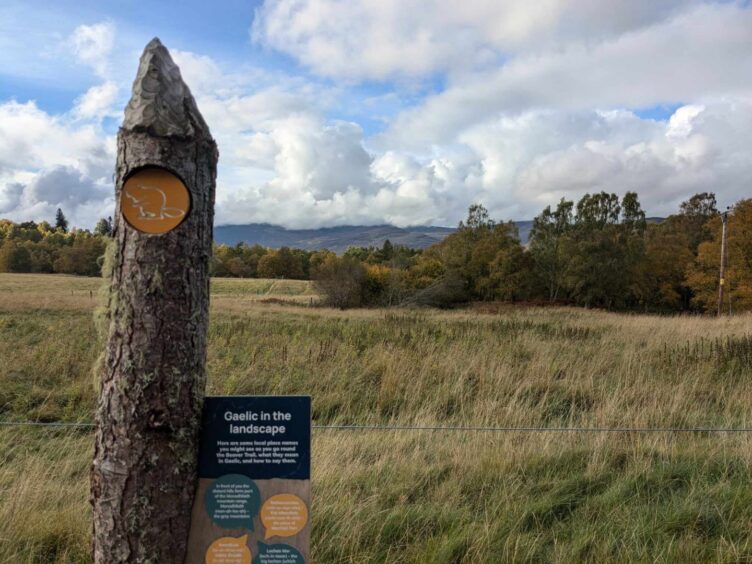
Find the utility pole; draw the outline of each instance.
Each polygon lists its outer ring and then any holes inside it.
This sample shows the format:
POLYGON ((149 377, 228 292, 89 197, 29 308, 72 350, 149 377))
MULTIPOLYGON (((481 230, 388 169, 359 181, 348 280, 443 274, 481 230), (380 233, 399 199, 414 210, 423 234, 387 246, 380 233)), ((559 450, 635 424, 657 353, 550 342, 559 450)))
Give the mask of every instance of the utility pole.
POLYGON ((721 213, 722 221, 722 232, 721 249, 720 268, 719 291, 717 307, 717 316, 721 317, 724 300, 724 291, 726 283, 725 277, 726 263, 727 235, 728 211, 721 213))
POLYGON ((197 480, 198 444, 206 377, 205 369, 209 295, 209 261, 211 253, 217 155, 216 145, 187 85, 165 47, 155 38, 145 47, 117 141, 116 212, 111 254, 105 264, 111 278, 107 311, 108 333, 103 363, 98 372, 100 380, 94 459, 91 471, 91 501, 93 508, 93 559, 96 564, 144 562, 182 564, 185 558, 193 499, 197 480))

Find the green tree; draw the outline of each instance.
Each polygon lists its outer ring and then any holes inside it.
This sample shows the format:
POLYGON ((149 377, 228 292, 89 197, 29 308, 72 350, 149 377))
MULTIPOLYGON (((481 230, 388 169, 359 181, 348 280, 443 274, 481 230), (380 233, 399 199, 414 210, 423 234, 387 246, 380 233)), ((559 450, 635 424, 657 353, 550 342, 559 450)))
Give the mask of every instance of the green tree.
POLYGON ((55 221, 55 228, 65 233, 68 231, 68 222, 61 208, 58 208, 56 212, 55 221))
POLYGON ((19 273, 31 272, 32 267, 31 256, 27 248, 15 241, 5 241, 0 248, 0 272, 19 273))
POLYGON ((94 234, 101 236, 106 236, 108 237, 112 235, 113 230, 112 217, 99 219, 94 229, 94 234))
POLYGON ((279 249, 270 251, 261 258, 258 263, 258 276, 264 278, 274 278, 303 279, 303 266, 301 258, 298 254, 292 252, 289 247, 282 247, 279 249))
POLYGON ((353 246, 348 246, 342 256, 356 260, 360 262, 367 262, 371 256, 374 250, 373 247, 353 246))
POLYGON ((617 194, 602 193, 592 195, 586 194, 577 204, 577 213, 573 227, 563 241, 565 260, 564 277, 569 297, 581 305, 614 308, 637 305, 641 294, 640 264, 644 254, 644 242, 643 237, 645 226, 644 214, 635 193, 627 193, 620 204, 617 194))
POLYGON ((680 211, 675 220, 679 225, 679 229, 683 230, 687 235, 690 248, 694 255, 697 255, 700 244, 713 238, 713 233, 709 221, 713 218, 718 216, 718 211, 716 207, 716 198, 714 193, 703 192, 696 194, 680 205, 680 211))
POLYGON ((577 205, 576 223, 578 227, 589 229, 601 229, 610 224, 616 224, 619 220, 621 208, 617 194, 609 194, 605 192, 593 195, 587 194, 581 198, 577 205))
POLYGON ((495 223, 490 217, 487 209, 482 204, 474 204, 469 207, 467 219, 463 222, 459 222, 459 230, 467 229, 476 232, 482 230, 489 230, 494 227, 495 223))
POLYGON ((627 192, 622 199, 620 223, 617 229, 618 245, 624 249, 624 261, 622 273, 626 284, 625 294, 622 300, 616 299, 617 304, 620 300, 628 307, 635 307, 644 303, 645 288, 644 269, 646 250, 645 233, 647 226, 644 212, 639 201, 638 196, 635 192, 627 192))
POLYGON ((548 300, 553 303, 560 297, 560 293, 564 283, 565 264, 564 247, 564 239, 571 230, 574 224, 573 212, 574 202, 562 199, 553 212, 549 205, 534 219, 530 237, 529 247, 532 261, 533 276, 544 289, 548 300))
POLYGON ((500 278, 498 272, 492 276, 491 265, 500 251, 513 252, 509 250, 515 247, 521 248, 516 228, 512 223, 497 223, 489 217, 487 210, 481 205, 475 204, 469 208, 467 220, 460 223, 457 231, 451 234, 442 241, 424 252, 426 260, 438 259, 444 267, 445 277, 451 274, 452 280, 459 279, 464 280, 462 284, 452 283, 452 291, 446 293, 456 300, 458 288, 463 288, 467 293, 464 299, 473 299, 488 300, 495 299, 500 278))
POLYGON ((386 263, 390 262, 394 258, 395 252, 394 247, 389 239, 386 239, 383 244, 381 249, 379 253, 379 258, 380 262, 386 263))
POLYGON ((101 273, 101 268, 100 257, 104 256, 105 242, 100 238, 95 237, 87 232, 77 232, 76 237, 72 245, 63 247, 59 251, 58 256, 54 263, 54 270, 59 273, 72 274, 86 276, 99 276, 101 273))
POLYGON ((622 199, 621 208, 621 224, 625 226, 626 230, 641 234, 646 230, 646 218, 645 213, 642 209, 636 192, 627 192, 622 199))
POLYGON ((593 306, 611 308, 623 306, 628 285, 624 275, 624 270, 626 250, 618 243, 618 236, 614 225, 605 226, 601 229, 577 230, 571 237, 567 237, 564 242, 564 252, 567 257, 565 272, 565 283, 569 297, 585 307, 593 306))
POLYGON ((641 303, 645 309, 650 309, 666 311, 683 309, 688 306, 688 290, 685 284, 685 277, 688 266, 692 263, 694 257, 687 243, 687 236, 683 233, 679 233, 664 224, 649 225, 646 231, 645 240, 645 256, 640 265, 642 284, 641 303))

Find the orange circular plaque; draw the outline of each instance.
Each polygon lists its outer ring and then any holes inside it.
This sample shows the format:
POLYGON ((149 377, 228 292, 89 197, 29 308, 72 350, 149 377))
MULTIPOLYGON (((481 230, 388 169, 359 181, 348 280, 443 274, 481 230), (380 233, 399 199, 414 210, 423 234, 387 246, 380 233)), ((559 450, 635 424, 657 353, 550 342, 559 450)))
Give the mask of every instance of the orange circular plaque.
POLYGON ((167 170, 159 168, 148 168, 139 171, 128 178, 125 183, 121 192, 120 203, 121 211, 128 223, 139 231, 151 234, 162 234, 170 231, 179 225, 189 213, 190 207, 190 196, 187 188, 179 178, 167 170))

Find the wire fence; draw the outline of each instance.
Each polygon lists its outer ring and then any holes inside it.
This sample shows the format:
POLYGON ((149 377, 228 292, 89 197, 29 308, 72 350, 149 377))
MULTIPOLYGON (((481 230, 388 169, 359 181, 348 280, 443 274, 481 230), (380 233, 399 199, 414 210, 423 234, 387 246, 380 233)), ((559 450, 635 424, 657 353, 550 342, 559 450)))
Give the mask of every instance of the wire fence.
MULTIPOLYGON (((370 431, 411 431, 466 432, 533 433, 669 433, 677 434, 682 433, 724 433, 728 434, 745 433, 752 433, 752 428, 704 427, 668 427, 664 428, 642 427, 536 427, 504 426, 493 427, 481 426, 422 426, 400 425, 361 425, 353 424, 315 425, 311 426, 315 430, 370 431)), ((93 429, 97 426, 90 422, 48 422, 26 421, 0 421, 0 427, 45 427, 93 429)))

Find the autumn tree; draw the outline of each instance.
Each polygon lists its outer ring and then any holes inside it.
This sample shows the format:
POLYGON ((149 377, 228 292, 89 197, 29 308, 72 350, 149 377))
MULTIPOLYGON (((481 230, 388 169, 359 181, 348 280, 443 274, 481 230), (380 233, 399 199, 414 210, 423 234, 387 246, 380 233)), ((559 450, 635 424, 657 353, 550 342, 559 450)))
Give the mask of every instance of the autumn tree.
POLYGON ((309 266, 311 273, 315 272, 317 268, 321 266, 328 258, 332 257, 336 257, 336 253, 327 249, 322 249, 312 253, 309 260, 309 266))
POLYGON ((270 251, 261 258, 258 263, 258 276, 262 278, 278 278, 299 279, 303 278, 303 264, 299 254, 294 253, 287 247, 281 247, 280 249, 270 251))
MULTIPOLYGON (((733 311, 752 310, 752 199, 746 199, 737 203, 730 212, 728 218, 727 258, 726 277, 727 283, 725 311, 733 311)), ((697 258, 688 271, 687 281, 694 294, 693 303, 706 310, 712 310, 715 306, 718 294, 721 235, 721 216, 715 215, 709 222, 707 227, 712 235, 712 239, 699 244, 697 258)))
POLYGON ((365 269, 361 262, 351 257, 338 257, 333 254, 329 254, 321 262, 317 264, 312 272, 312 276, 315 286, 323 296, 325 304, 342 309, 363 305, 365 287, 366 273, 365 269))
POLYGON ((700 301, 693 299, 694 292, 688 283, 687 275, 697 255, 701 244, 714 238, 711 228, 713 218, 718 217, 715 194, 704 192, 694 195, 686 201, 682 202, 678 213, 670 215, 663 221, 647 230, 646 249, 647 255, 643 265, 645 284, 645 307, 655 309, 663 309, 670 308, 680 310, 701 308, 700 301))
POLYGON ((528 297, 531 284, 531 275, 532 271, 530 255, 518 244, 507 244, 500 248, 489 265, 489 277, 494 290, 495 299, 510 301, 514 301, 528 297))

